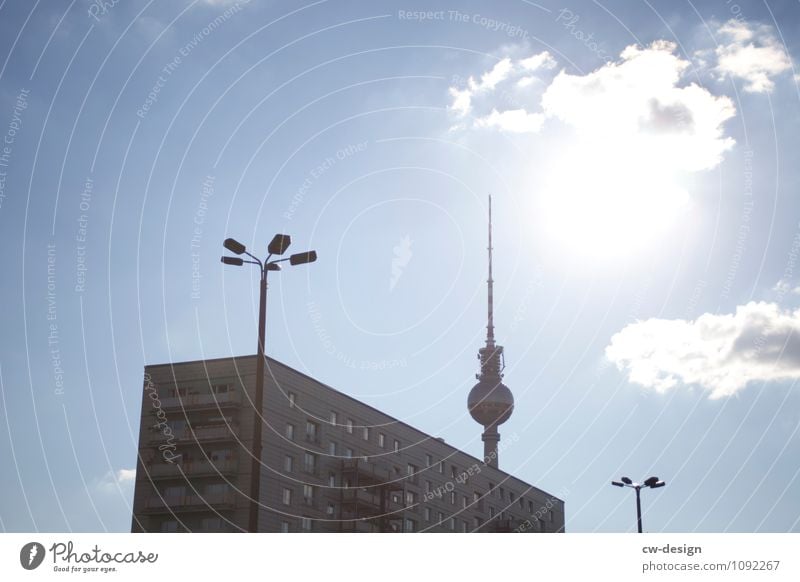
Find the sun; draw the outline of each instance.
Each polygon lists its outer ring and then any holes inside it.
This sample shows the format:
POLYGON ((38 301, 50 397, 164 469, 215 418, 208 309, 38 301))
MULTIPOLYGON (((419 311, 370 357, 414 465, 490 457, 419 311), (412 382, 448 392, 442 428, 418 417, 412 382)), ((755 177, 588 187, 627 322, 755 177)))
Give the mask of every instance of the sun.
POLYGON ((540 201, 540 216, 550 239, 570 252, 601 258, 628 256, 648 249, 655 241, 664 236, 690 206, 688 193, 680 185, 674 163, 665 155, 663 148, 659 153, 645 140, 622 144, 610 139, 602 142, 584 142, 562 150, 546 172, 547 177, 540 201))

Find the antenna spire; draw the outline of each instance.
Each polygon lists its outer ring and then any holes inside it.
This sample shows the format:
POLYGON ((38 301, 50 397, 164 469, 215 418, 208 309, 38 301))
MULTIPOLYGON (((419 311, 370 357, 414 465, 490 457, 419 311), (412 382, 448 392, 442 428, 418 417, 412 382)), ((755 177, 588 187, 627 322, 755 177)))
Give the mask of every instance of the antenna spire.
POLYGON ((488 286, 488 312, 487 335, 486 343, 487 347, 494 347, 495 343, 494 334, 493 311, 493 286, 492 263, 492 199, 490 194, 488 200, 488 278, 487 282, 488 286))

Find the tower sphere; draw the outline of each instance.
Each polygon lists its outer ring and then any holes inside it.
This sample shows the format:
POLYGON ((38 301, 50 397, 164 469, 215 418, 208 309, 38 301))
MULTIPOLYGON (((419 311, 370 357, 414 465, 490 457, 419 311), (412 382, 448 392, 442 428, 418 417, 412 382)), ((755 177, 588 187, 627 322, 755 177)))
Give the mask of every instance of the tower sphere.
POLYGON ((483 378, 472 388, 468 396, 468 408, 473 419, 483 426, 499 425, 507 421, 513 412, 514 400, 510 389, 497 379, 483 378))

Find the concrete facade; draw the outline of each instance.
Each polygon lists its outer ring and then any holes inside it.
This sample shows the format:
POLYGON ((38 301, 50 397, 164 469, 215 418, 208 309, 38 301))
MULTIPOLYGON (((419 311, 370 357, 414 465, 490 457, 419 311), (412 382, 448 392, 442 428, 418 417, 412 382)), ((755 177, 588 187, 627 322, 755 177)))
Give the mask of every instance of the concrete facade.
MULTIPOLYGON (((268 359, 265 378, 263 442, 259 522, 261 532, 393 532, 410 531, 451 532, 564 532, 564 502, 488 464, 274 360, 268 359)), ((256 356, 146 366, 132 523, 132 531, 245 531, 248 517, 256 356)))

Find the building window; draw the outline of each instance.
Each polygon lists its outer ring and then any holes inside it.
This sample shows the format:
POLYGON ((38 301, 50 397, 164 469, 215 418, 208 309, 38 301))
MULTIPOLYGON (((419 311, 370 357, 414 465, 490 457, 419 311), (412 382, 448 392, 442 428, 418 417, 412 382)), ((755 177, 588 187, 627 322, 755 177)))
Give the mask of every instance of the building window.
POLYGON ((362 436, 363 440, 365 441, 369 441, 370 435, 370 431, 369 427, 363 427, 362 436))
POLYGON ((462 520, 462 533, 467 533, 469 528, 469 525, 467 521, 466 520, 462 520))
POLYGON ((538 518, 539 531, 543 533, 546 532, 546 527, 545 520, 541 518, 538 518))
POLYGON ((216 394, 224 394, 233 391, 232 385, 228 383, 221 383, 219 384, 214 384, 212 387, 213 392, 216 394))
POLYGON ((352 419, 348 419, 346 425, 346 427, 347 433, 352 434, 353 432, 354 426, 354 422, 352 419))
POLYGON ((505 495, 505 491, 503 487, 499 487, 499 494, 500 500, 504 500, 505 495))
POLYGON ((455 531, 456 529, 456 519, 452 517, 449 520, 449 527, 450 531, 455 531))
POLYGON ((451 505, 455 505, 456 503, 456 493, 455 491, 451 491, 450 494, 450 501, 451 505))
POLYGON ((294 440, 294 425, 290 423, 286 423, 285 433, 285 437, 289 440, 294 440))
POLYGON ((284 505, 291 505, 292 497, 292 493, 291 489, 284 487, 282 493, 282 501, 284 505))
POLYGON ((482 519, 478 517, 474 517, 476 518, 473 518, 473 529, 477 530, 481 527, 482 523, 482 519))
POLYGON ((345 455, 346 458, 353 458, 354 454, 353 449, 351 448, 346 448, 345 455))
POLYGON ((490 517, 494 518, 496 514, 495 509, 494 507, 490 507, 490 517))
POLYGON ((287 395, 288 400, 290 408, 294 408, 295 406, 296 400, 296 396, 294 392, 288 392, 287 395))
POLYGON ((230 490, 230 486, 226 483, 210 483, 205 486, 205 494, 210 495, 224 495, 230 490))
POLYGON ((290 454, 285 456, 284 464, 284 468, 285 472, 292 472, 293 470, 293 458, 290 454))
POLYGON ((405 532, 413 532, 417 531, 416 521, 412 519, 407 518, 405 521, 405 532))
POLYGON ((431 493, 432 489, 432 482, 428 480, 424 483, 426 483, 425 488, 426 493, 431 493))
POLYGON ((206 532, 218 532, 222 531, 223 527, 223 523, 220 517, 208 517, 202 519, 201 524, 201 531, 206 532))
POLYGON ((451 477, 452 479, 456 479, 457 475, 457 468, 455 465, 451 465, 451 477))
POLYGON ((329 444, 329 454, 332 456, 336 456, 337 452, 337 443, 334 441, 330 441, 329 444))
POLYGON ((468 505, 468 498, 465 494, 462 498, 462 508, 466 509, 468 505))
POLYGON ((548 518, 550 523, 553 523, 554 521, 554 515, 552 510, 548 510, 548 518))
POLYGON ((514 495, 513 491, 509 491, 509 499, 510 503, 513 503, 515 499, 515 495, 514 495))
POLYGON ((316 473, 316 462, 317 458, 315 454, 308 452, 304 452, 304 470, 309 473, 316 473))
POLYGON ((378 438, 378 444, 380 448, 385 448, 386 442, 386 435, 383 433, 379 433, 378 438))
POLYGON ((425 507, 424 510, 424 518, 426 522, 430 522, 431 520, 431 508, 429 507, 425 507))
POLYGON ((394 452, 399 452, 400 448, 400 441, 396 439, 394 439, 393 444, 393 448, 394 452))
POLYGON ((306 440, 312 442, 318 442, 318 438, 319 432, 317 423, 311 421, 307 421, 306 426, 306 440))
POLYGON ((327 504, 326 515, 333 517, 335 513, 335 507, 334 503, 329 503, 327 504))
POLYGON ((169 388, 169 397, 175 398, 176 397, 185 397, 187 394, 187 387, 173 387, 175 386, 169 388))
POLYGON ((314 486, 306 484, 303 487, 303 493, 304 503, 307 505, 312 505, 313 507, 314 501, 314 486))
POLYGON ((407 467, 407 474, 411 479, 412 482, 415 483, 417 482, 418 467, 412 464, 408 464, 407 467))
POLYGON ((443 459, 439 464, 439 472, 440 474, 444 474, 445 470, 445 463, 443 459))
POLYGON ((165 488, 163 496, 167 498, 173 498, 182 497, 185 492, 184 486, 169 486, 165 488))
POLYGON ((336 487, 336 477, 335 473, 329 473, 328 480, 328 486, 332 488, 336 487))
POLYGON ((416 505, 416 493, 412 491, 407 491, 406 494, 406 506, 409 507, 416 505))
POLYGON ((304 516, 301 519, 301 526, 303 531, 306 532, 310 532, 312 529, 312 521, 310 517, 304 516))
POLYGON ((444 520, 444 513, 440 511, 439 513, 438 511, 438 522, 439 524, 443 524, 444 520))
MULTIPOLYGON (((225 461, 229 461, 234 457, 230 448, 224 448, 222 449, 217 449, 210 452, 209 455, 210 460, 215 463, 219 463, 225 461)), ((190 454, 188 451, 183 454, 183 459, 185 463, 191 460, 190 454)))
POLYGON ((165 533, 170 532, 178 532, 178 524, 176 520, 169 520, 161 523, 160 527, 160 531, 165 533))
POLYGON ((494 484, 490 482, 488 487, 489 493, 492 496, 494 496, 495 490, 495 486, 494 484))
POLYGON ((336 412, 335 411, 331 411, 330 416, 330 424, 333 426, 337 426, 338 422, 338 417, 336 412))
POLYGON ((290 531, 290 525, 288 521, 282 521, 281 524, 281 532, 284 533, 289 533, 290 531))
POLYGON ((425 455, 425 466, 428 467, 429 467, 433 465, 433 457, 430 455, 425 455))

